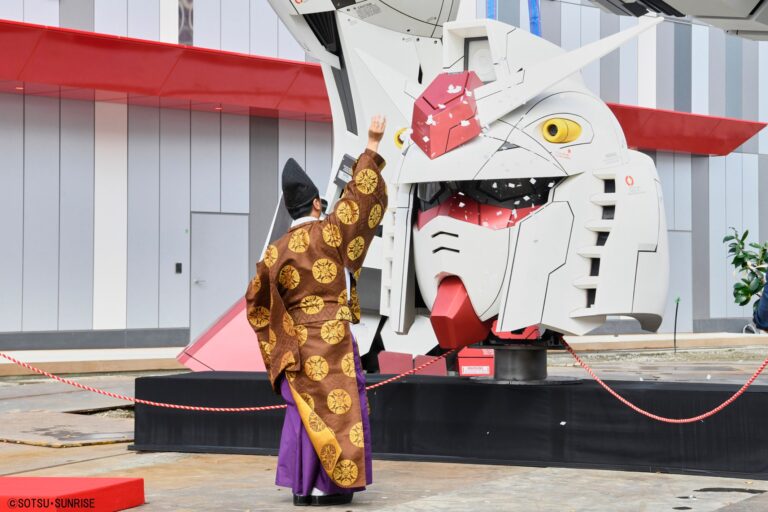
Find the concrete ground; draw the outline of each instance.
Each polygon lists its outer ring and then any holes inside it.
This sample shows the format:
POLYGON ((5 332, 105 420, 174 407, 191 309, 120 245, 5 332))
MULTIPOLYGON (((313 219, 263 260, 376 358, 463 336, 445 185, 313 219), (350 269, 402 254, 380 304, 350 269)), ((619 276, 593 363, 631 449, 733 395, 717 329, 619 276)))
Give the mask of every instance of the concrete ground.
MULTIPOLYGON (((259 511, 292 510, 290 491, 274 486, 275 458, 262 456, 136 452, 127 450, 133 426, 130 410, 120 409, 127 403, 38 377, 8 376, 0 380, 0 445, 0 476, 102 476, 143 477, 147 503, 136 510, 179 511, 259 511)), ((380 461, 374 461, 374 484, 365 492, 356 496, 352 505, 329 510, 414 511, 458 511, 477 510, 500 511, 652 511, 681 510, 730 512, 768 510, 768 481, 699 476, 574 469, 380 461)), ((629 352, 593 353, 585 357, 600 375, 610 379, 683 380, 715 382, 744 382, 768 351, 767 347, 684 350, 676 355, 664 350, 629 352)), ((161 373, 157 372, 74 375, 69 377, 83 383, 132 396, 135 376, 161 373)), ((549 374, 585 377, 582 369, 575 367, 567 354, 552 354, 549 374)), ((768 378, 762 378, 757 383, 768 384, 768 378)))

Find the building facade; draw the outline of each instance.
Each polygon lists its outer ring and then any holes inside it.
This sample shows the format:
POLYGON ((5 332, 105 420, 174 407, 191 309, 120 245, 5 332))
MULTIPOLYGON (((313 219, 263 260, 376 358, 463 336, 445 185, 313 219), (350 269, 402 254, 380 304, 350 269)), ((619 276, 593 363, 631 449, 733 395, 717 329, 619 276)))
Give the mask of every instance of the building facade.
MULTIPOLYGON (((54 97, 23 90, 0 94, 0 349, 15 349, 182 346, 199 335, 241 296, 261 251, 278 198, 280 168, 290 156, 300 162, 317 182, 325 182, 331 163, 331 126, 325 123, 135 105, 54 97)), ((730 290, 734 281, 722 239, 730 227, 750 230, 752 240, 768 241, 768 131, 753 138, 731 155, 720 157, 652 152, 664 185, 671 256, 670 298, 662 331, 672 331, 676 298, 680 297, 678 331, 740 331, 751 311, 734 304, 730 290)), ((723 31, 683 20, 669 20, 583 71, 585 80, 605 101, 718 116, 756 120, 768 120, 768 45, 727 35, 723 31)), ((294 60, 305 60, 304 53, 264 0, 6 0, 0 3, 0 18, 294 60)), ((588 2, 541 0, 542 36, 570 50, 638 22, 604 12, 588 2)), ((489 16, 528 30, 528 0, 469 1, 462 3, 464 14, 489 16)), ((631 323, 618 319, 602 329, 609 332, 635 329, 631 323)))

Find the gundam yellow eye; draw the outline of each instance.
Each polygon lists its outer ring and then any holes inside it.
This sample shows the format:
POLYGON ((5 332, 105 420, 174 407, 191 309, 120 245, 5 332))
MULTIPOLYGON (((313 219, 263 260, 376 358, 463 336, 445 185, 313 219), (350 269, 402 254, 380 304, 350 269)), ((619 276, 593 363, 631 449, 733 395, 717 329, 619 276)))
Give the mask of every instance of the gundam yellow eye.
POLYGON ((394 138, 394 142, 397 148, 400 149, 404 146, 405 140, 407 136, 406 133, 409 128, 401 128, 395 133, 394 138))
POLYGON ((582 129, 580 125, 574 121, 561 118, 551 118, 543 123, 542 128, 542 135, 549 143, 560 144, 567 143, 575 141, 581 134, 582 129))

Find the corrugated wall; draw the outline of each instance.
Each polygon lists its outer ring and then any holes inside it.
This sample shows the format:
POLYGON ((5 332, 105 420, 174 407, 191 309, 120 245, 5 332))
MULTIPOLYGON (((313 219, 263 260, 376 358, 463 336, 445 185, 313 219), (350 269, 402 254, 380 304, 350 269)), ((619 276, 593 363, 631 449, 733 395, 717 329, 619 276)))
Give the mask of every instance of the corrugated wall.
MULTIPOLYGON (((177 334, 190 326, 191 264, 191 214, 249 216, 249 267, 255 263, 277 199, 280 167, 288 157, 295 157, 319 181, 330 166, 330 125, 140 107, 0 94, 0 240, 0 332, 170 329, 177 334)), ((664 187, 672 262, 669 310, 680 296, 680 329, 736 329, 750 310, 733 305, 730 290, 734 280, 721 239, 732 225, 768 240, 768 201, 760 201, 768 192, 768 131, 751 140, 731 156, 714 158, 654 153, 664 187)), ((768 120, 768 44, 742 40, 705 26, 674 19, 583 70, 587 85, 607 101, 750 119, 768 120)), ((190 43, 205 47, 302 60, 304 53, 264 0, 6 0, 0 3, 0 17, 164 41, 190 43)), ((570 50, 635 24, 636 20, 605 13, 584 0, 541 1, 543 37, 570 50)), ((498 1, 498 19, 528 29, 528 0, 498 1)), ((485 0, 466 0, 461 12, 486 16, 485 0)))
MULTIPOLYGON (((322 180, 331 164, 332 131, 329 124, 257 118, 209 112, 169 110, 140 106, 0 94, 0 240, 0 332, 7 333, 0 338, 0 346, 42 346, 34 332, 79 331, 85 342, 63 341, 61 346, 100 346, 98 339, 114 332, 144 333, 157 328, 169 335, 153 337, 158 344, 184 345, 190 324, 190 305, 194 287, 191 271, 191 215, 239 215, 247 219, 250 258, 248 273, 258 257, 277 202, 280 170, 286 158, 295 157, 315 179, 322 180)), ((0 17, 168 42, 179 42, 179 0, 11 0, 0 2, 0 17)), ((190 35, 197 46, 303 60, 305 55, 264 0, 182 0, 182 4, 193 6, 195 25, 190 35)), ((129 335, 111 339, 125 345, 141 345, 141 339, 129 335)), ((243 292, 233 291, 232 303, 243 292)))

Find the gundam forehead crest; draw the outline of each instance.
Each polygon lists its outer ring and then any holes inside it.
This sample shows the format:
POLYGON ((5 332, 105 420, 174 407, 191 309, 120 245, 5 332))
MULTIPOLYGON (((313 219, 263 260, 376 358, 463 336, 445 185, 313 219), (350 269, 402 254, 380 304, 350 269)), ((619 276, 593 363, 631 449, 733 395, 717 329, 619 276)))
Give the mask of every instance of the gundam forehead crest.
MULTIPOLYGON (((601 325, 610 314, 632 316, 647 330, 656 330, 661 323, 668 287, 667 237, 661 189, 654 163, 647 155, 628 149, 622 129, 606 104, 585 86, 579 71, 660 22, 660 18, 642 18, 637 26, 569 52, 522 29, 492 20, 459 20, 459 2, 436 0, 270 0, 277 13, 306 51, 322 63, 334 117, 334 162, 336 167, 366 144, 364 125, 372 114, 385 113, 396 136, 380 150, 389 163, 385 175, 390 187, 390 205, 370 265, 381 274, 379 301, 367 307, 388 319, 381 337, 402 344, 413 327, 431 320, 435 340, 444 346, 479 342, 492 331, 500 335, 536 325, 564 334, 583 334, 601 325), (468 333, 456 341, 455 331, 468 333)), ((330 177, 326 196, 332 204, 338 198, 341 182, 335 173, 330 177)))

